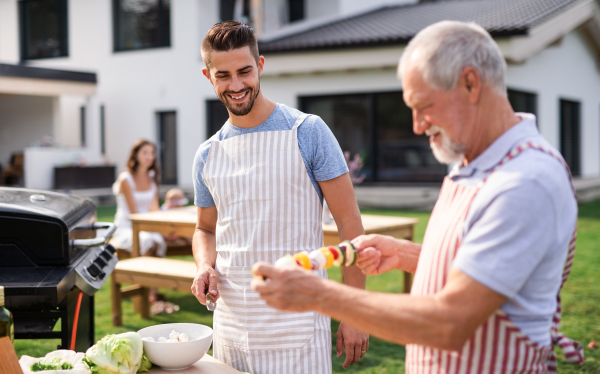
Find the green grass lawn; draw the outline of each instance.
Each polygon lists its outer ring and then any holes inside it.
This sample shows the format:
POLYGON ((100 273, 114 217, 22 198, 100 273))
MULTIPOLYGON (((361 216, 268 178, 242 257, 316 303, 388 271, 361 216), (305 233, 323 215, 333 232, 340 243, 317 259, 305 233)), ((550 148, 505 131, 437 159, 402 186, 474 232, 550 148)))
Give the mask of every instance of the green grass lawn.
MULTIPOLYGON (((597 252, 600 246, 600 200, 580 205, 578 246, 572 273, 570 278, 562 293, 564 311, 562 331, 585 346, 592 340, 600 341, 600 321, 597 309, 600 305, 600 288, 597 284, 600 279, 597 273, 600 268, 600 256, 597 252)), ((159 315, 143 321, 133 310, 131 301, 127 300, 123 303, 123 327, 113 327, 111 323, 110 298, 109 282, 96 295, 96 339, 102 338, 105 334, 139 330, 144 327, 156 324, 178 322, 186 322, 199 323, 212 326, 212 314, 199 304, 191 294, 163 290, 169 300, 181 307, 179 312, 169 315, 159 315)), ((405 352, 404 347, 371 337, 369 352, 359 363, 345 370, 341 366, 344 361, 332 352, 334 372, 371 373, 392 373, 403 372, 405 352)), ((559 353, 559 373, 591 373, 600 372, 600 349, 592 350, 585 347, 586 363, 581 367, 568 364, 559 353)), ((374 291, 398 293, 402 291, 402 274, 398 272, 392 272, 376 277, 368 277, 367 288, 374 291)), ((56 348, 60 341, 56 340, 16 340, 15 345, 18 356, 25 354, 38 357, 56 348)), ((421 243, 430 212, 386 210, 364 210, 363 213, 411 217, 421 220, 416 229, 415 240, 421 243)), ((98 211, 98 221, 112 221, 114 214, 114 207, 100 207, 98 211)), ((329 273, 331 279, 340 279, 339 269, 334 269, 329 273)), ((338 323, 333 320, 332 325, 334 347, 338 323)))

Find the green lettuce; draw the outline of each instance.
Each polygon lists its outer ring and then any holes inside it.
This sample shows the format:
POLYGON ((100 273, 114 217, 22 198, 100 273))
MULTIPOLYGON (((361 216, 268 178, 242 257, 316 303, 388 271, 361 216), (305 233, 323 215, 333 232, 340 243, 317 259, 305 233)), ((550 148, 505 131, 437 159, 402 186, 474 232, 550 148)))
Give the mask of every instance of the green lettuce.
POLYGON ((143 353, 143 343, 141 338, 137 333, 131 332, 121 334, 105 336, 87 351, 83 361, 88 367, 93 374, 134 374, 139 371, 148 371, 152 364, 147 359, 143 353))
POLYGON ((141 372, 147 372, 152 366, 152 364, 146 356, 145 353, 142 357, 142 362, 140 367, 138 371, 138 373, 141 372))
POLYGON ((53 357, 49 358, 45 358, 41 360, 37 363, 31 366, 31 371, 36 372, 40 371, 55 370, 68 370, 73 368, 73 365, 70 364, 58 357, 53 357))

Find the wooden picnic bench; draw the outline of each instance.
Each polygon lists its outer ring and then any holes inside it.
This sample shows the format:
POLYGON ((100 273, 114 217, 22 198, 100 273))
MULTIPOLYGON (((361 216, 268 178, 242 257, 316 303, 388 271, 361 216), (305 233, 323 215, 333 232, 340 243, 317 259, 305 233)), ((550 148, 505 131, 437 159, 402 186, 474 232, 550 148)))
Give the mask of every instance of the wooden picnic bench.
POLYGON ((111 276, 111 302, 113 326, 122 326, 122 299, 134 297, 138 298, 139 311, 142 318, 150 318, 149 287, 163 288, 185 292, 191 292, 191 286, 196 273, 196 267, 195 262, 152 257, 136 257, 118 262, 111 276), (132 284, 132 286, 121 288, 122 283, 132 284))

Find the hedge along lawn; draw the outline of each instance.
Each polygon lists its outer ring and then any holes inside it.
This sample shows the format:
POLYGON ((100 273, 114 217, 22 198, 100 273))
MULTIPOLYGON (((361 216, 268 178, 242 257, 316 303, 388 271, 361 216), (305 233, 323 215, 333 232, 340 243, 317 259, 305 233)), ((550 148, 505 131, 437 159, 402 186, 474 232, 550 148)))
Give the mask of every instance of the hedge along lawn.
MULTIPOLYGON (((600 255, 598 251, 600 240, 600 199, 590 203, 580 204, 579 232, 576 256, 571 276, 562 293, 564 311, 562 332, 586 346, 592 340, 600 342, 600 321, 597 309, 600 305, 600 288, 597 284, 600 279, 597 274, 600 267, 600 255)), ((137 330, 154 324, 184 322, 199 323, 212 326, 212 314, 196 301, 192 294, 163 290, 168 300, 180 306, 180 311, 169 315, 157 315, 148 320, 143 320, 134 312, 130 299, 123 302, 123 327, 112 327, 110 300, 110 286, 108 281, 96 295, 96 340, 105 335, 137 330)), ((337 321, 332 321, 333 373, 395 373, 404 371, 405 348, 401 346, 371 337, 369 353, 358 363, 345 370, 341 366, 344 358, 337 358, 335 352, 335 334, 339 325, 337 321)), ((591 373, 600 372, 600 349, 591 350, 586 347, 585 352, 586 357, 584 366, 575 366, 566 362, 562 353, 558 352, 560 373, 591 373)), ((403 290, 402 275, 398 270, 375 277, 367 277, 367 288, 372 291, 398 293, 403 290)), ((16 340, 15 345, 18 356, 25 354, 36 357, 40 357, 53 350, 60 344, 60 340, 16 340)), ((363 210, 362 213, 410 217, 420 219, 415 231, 415 241, 421 242, 430 213, 418 211, 376 210, 363 210)), ((99 207, 98 212, 98 221, 113 221, 115 207, 99 207)), ((339 280, 341 275, 338 267, 329 271, 330 278, 339 280)), ((192 260, 189 256, 181 259, 192 260)))

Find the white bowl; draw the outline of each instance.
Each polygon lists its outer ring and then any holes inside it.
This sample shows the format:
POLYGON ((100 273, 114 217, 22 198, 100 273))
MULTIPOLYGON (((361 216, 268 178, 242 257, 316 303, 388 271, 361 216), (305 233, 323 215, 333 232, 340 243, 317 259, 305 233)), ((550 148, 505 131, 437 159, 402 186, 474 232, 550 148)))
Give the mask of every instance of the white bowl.
POLYGON ((212 328, 200 324, 186 323, 173 323, 169 324, 163 324, 147 327, 136 332, 143 338, 152 337, 155 341, 143 341, 144 351, 148 359, 154 364, 168 370, 174 370, 187 368, 202 358, 211 346, 213 334, 212 328), (186 333, 189 337, 189 341, 172 343, 160 342, 156 341, 160 337, 168 337, 172 330, 182 333, 186 333))

